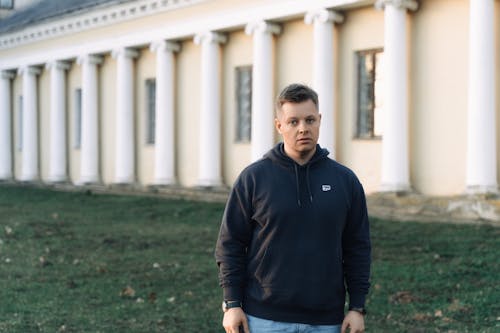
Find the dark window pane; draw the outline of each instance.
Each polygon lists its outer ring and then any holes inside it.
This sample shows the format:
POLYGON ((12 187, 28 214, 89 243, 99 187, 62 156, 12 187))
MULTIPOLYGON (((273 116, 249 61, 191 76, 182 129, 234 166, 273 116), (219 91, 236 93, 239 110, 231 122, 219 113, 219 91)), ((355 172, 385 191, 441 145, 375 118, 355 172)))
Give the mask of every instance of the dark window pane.
POLYGON ((252 89, 252 67, 250 66, 236 68, 236 101, 237 105, 236 142, 247 142, 251 140, 251 111, 252 89))
POLYGON ((75 99, 74 103, 75 103, 74 125, 74 148, 79 149, 81 146, 81 139, 82 117, 82 90, 79 88, 75 90, 75 99))
POLYGON ((381 115, 383 111, 382 98, 383 91, 382 76, 382 61, 381 61, 383 53, 381 50, 372 50, 357 52, 357 70, 358 74, 357 101, 357 123, 356 136, 360 138, 371 138, 378 137, 382 135, 380 120, 381 115))
POLYGON ((13 7, 13 0, 0 0, 0 9, 12 9, 13 7))
POLYGON ((146 144, 155 144, 155 131, 156 109, 156 83, 155 79, 147 79, 146 82, 146 98, 147 112, 146 127, 147 125, 146 132, 146 144))

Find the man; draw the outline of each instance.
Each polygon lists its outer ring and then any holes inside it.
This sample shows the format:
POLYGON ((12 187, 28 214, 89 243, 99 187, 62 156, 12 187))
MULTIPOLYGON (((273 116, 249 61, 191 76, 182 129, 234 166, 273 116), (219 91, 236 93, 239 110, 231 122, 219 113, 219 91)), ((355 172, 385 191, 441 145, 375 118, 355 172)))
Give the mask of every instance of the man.
POLYGON ((327 157, 328 151, 317 144, 321 117, 318 111, 318 95, 306 85, 293 84, 286 87, 277 98, 275 126, 284 139, 260 160, 247 167, 236 180, 225 209, 215 253, 224 298, 223 307, 224 312, 223 325, 227 333, 239 333, 241 328, 245 333, 286 332, 344 332, 359 333, 364 331, 365 298, 369 290, 370 250, 369 225, 363 188, 352 171, 327 157), (349 310, 344 318, 346 287, 349 295, 349 310))

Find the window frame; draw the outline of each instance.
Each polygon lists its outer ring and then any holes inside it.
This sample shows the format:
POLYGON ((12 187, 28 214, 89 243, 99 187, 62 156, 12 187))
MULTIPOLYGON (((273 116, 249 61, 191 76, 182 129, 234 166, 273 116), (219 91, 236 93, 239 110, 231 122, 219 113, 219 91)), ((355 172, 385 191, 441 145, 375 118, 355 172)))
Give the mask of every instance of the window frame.
POLYGON ((383 137, 383 130, 381 135, 377 135, 375 132, 376 125, 375 124, 376 94, 375 95, 376 87, 376 83, 378 64, 376 58, 377 54, 384 53, 384 48, 380 47, 361 50, 355 52, 355 71, 356 75, 355 100, 355 118, 354 139, 359 140, 381 140, 383 137), (373 98, 371 108, 370 107, 371 119, 370 130, 368 134, 361 130, 362 114, 363 112, 360 104, 362 91, 361 86, 360 55, 370 55, 372 58, 373 67, 372 90, 372 94, 373 98))
POLYGON ((82 129, 82 89, 77 87, 74 91, 74 108, 73 131, 73 149, 81 149, 82 129))
POLYGON ((235 69, 235 122, 234 143, 250 143, 252 139, 251 135, 252 129, 251 130, 252 108, 252 97, 253 65, 243 65, 241 66, 236 66, 235 69), (242 110, 243 106, 241 104, 240 98, 241 94, 240 93, 241 89, 240 82, 240 75, 245 72, 250 74, 249 86, 248 117, 248 133, 244 133, 241 129, 241 122, 243 121, 242 110))
POLYGON ((145 126, 145 145, 155 145, 156 141, 156 86, 156 78, 148 78, 144 81, 145 83, 145 111, 146 115, 145 126))
POLYGON ((23 151, 23 121, 24 115, 23 110, 23 95, 19 95, 18 98, 17 122, 16 131, 16 149, 19 153, 23 151))
POLYGON ((6 10, 13 9, 14 7, 14 0, 9 0, 11 1, 7 4, 5 4, 6 0, 0 0, 0 9, 8 9, 6 10))

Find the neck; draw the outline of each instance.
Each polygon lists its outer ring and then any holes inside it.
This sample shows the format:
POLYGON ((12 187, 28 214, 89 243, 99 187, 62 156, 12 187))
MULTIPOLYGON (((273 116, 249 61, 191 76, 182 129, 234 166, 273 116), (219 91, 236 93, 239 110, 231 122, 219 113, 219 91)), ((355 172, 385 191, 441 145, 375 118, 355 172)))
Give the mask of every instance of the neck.
POLYGON ((310 160, 313 156, 315 154, 316 148, 316 146, 313 150, 305 152, 292 152, 288 150, 286 144, 284 147, 285 154, 293 160, 299 165, 303 165, 310 161, 310 160))

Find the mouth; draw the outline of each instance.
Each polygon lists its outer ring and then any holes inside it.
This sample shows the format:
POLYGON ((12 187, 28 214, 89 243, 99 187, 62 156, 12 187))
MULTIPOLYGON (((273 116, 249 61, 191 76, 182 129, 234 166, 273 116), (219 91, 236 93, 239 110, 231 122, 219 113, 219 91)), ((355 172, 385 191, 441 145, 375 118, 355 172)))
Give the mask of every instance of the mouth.
POLYGON ((312 142, 312 139, 310 138, 301 138, 296 141, 299 143, 308 143, 312 142))

